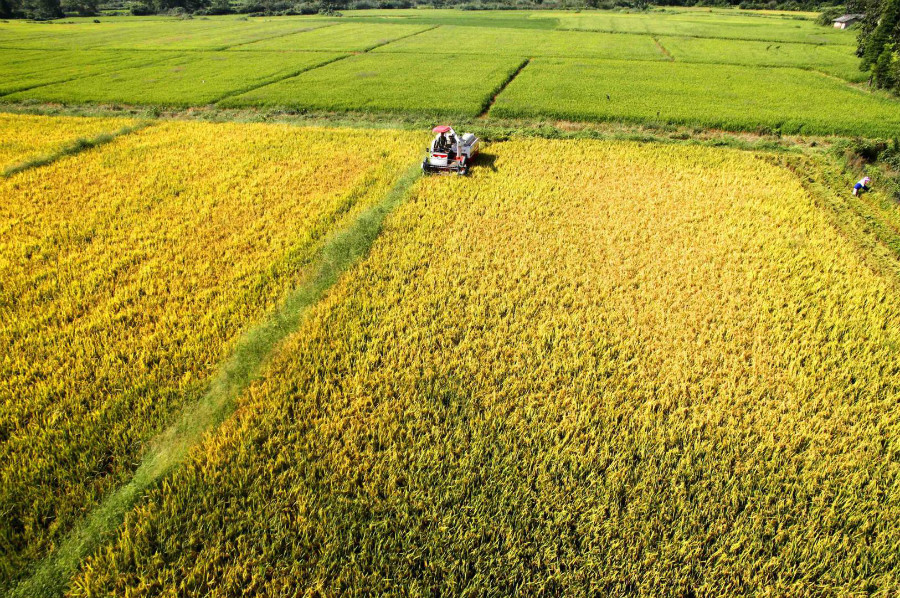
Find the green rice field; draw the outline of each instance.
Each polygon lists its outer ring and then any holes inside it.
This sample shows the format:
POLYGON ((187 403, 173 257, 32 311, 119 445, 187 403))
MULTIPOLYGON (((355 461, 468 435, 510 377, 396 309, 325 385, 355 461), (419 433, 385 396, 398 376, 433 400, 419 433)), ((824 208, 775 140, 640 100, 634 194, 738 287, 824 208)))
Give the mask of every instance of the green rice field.
POLYGON ((631 62, 564 59, 535 58, 498 97, 490 114, 504 117, 527 118, 545 117, 589 121, 594 120, 693 124, 731 130, 771 129, 789 133, 820 134, 835 133, 852 134, 864 131, 873 135, 890 136, 900 129, 900 112, 895 101, 861 91, 819 73, 799 69, 750 67, 727 65, 647 62, 637 70, 631 62), (847 113, 847 106, 854 106, 852 117, 847 113))
POLYGON ((491 98, 524 62, 521 58, 502 56, 480 56, 478 62, 472 62, 467 55, 447 55, 441 57, 441 69, 420 70, 421 58, 410 54, 379 54, 371 53, 350 57, 294 77, 224 100, 221 105, 231 107, 272 106, 333 111, 355 110, 394 113, 412 113, 451 116, 476 116, 486 108, 491 98))
MULTIPOLYGON (((342 55, 318 52, 259 52, 254 54, 254 60, 248 61, 241 55, 229 52, 204 52, 183 54, 144 66, 107 72, 70 81, 37 87, 7 96, 12 100, 37 100, 49 102, 111 102, 127 104, 141 104, 185 106, 208 104, 245 89, 257 87, 271 81, 284 79, 302 71, 333 60, 342 55)), ((149 58, 146 53, 135 53, 136 56, 149 58)))
POLYGON ((868 91, 854 51, 855 33, 817 25, 813 14, 729 10, 669 9, 638 13, 599 11, 483 11, 476 14, 452 9, 348 10, 341 16, 314 16, 237 18, 233 16, 178 19, 163 17, 108 17, 47 23, 0 22, 0 104, 125 105, 184 107, 216 105, 229 108, 445 117, 540 118, 720 127, 726 129, 892 137, 900 133, 896 116, 900 102, 868 91))

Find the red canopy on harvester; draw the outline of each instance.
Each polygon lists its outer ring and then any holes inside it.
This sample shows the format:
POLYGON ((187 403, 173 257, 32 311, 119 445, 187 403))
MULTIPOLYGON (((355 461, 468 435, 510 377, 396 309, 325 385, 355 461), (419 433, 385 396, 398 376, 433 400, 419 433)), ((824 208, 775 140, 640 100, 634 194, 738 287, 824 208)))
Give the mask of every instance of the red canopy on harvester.
POLYGON ((440 125, 433 128, 432 132, 437 134, 442 133, 446 133, 450 131, 452 127, 445 125, 440 125))

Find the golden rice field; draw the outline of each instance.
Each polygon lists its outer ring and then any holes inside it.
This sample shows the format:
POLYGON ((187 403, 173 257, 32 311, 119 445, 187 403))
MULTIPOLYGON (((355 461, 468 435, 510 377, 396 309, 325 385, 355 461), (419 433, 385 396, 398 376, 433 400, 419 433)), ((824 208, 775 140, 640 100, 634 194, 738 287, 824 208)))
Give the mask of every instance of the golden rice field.
MULTIPOLYGON (((269 312, 299 282, 323 236, 349 216, 380 199, 416 153, 418 136, 402 133, 386 135, 375 150, 377 161, 354 150, 369 140, 368 132, 330 129, 299 129, 286 126, 173 122, 158 124, 41 168, 30 169, 0 181, 0 515, 0 591, 48 550, 110 490, 128 480, 153 434, 170 423, 179 409, 198 398, 242 331, 269 312)), ((31 148, 49 126, 57 139, 71 138, 110 124, 106 121, 41 120, 15 118, 0 120, 0 137, 15 139, 10 147, 31 148)))
POLYGON ((466 178, 423 179, 391 218, 368 256, 332 289, 241 400, 239 411, 179 470, 137 505, 111 542, 84 563, 69 590, 71 596, 407 595, 726 596, 891 596, 900 592, 900 305, 897 281, 872 269, 855 243, 842 235, 793 174, 761 156, 738 150, 619 142, 530 140, 492 144, 493 161, 466 178))
POLYGON ((112 134, 127 127, 136 125, 137 121, 132 119, 112 118, 55 117, 7 114, 0 114, 0 172, 20 164, 51 154, 81 139, 90 139, 105 134, 112 134))

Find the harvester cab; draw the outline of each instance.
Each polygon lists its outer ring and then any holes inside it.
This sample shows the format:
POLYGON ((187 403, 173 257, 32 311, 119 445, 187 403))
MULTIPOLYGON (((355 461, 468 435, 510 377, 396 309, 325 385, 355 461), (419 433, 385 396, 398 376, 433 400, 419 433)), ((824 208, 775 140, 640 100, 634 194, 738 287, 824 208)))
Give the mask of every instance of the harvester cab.
POLYGON ((478 154, 480 141, 474 134, 467 133, 459 137, 449 125, 439 125, 432 130, 435 136, 428 149, 428 153, 422 165, 423 171, 427 174, 457 174, 464 175, 468 173, 470 162, 478 154))

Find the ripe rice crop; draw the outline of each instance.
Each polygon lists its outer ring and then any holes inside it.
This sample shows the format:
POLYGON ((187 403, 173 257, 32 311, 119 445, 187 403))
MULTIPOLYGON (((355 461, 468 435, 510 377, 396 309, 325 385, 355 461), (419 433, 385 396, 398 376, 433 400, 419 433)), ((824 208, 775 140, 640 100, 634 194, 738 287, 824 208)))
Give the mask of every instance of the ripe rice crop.
POLYGON ((855 56, 854 48, 847 46, 825 46, 776 42, 715 39, 688 37, 660 37, 659 41, 671 54, 676 61, 725 64, 738 64, 752 66, 783 66, 816 69, 855 82, 868 80, 869 74, 859 71, 860 60, 855 56))
POLYGON ((0 401, 0 593, 105 495, 131 476, 148 438, 172 421, 178 409, 202 396, 213 372, 243 331, 268 312, 298 282, 322 238, 350 213, 379 201, 404 167, 413 162, 421 148, 418 135, 382 131, 379 145, 364 155, 356 150, 370 141, 369 132, 262 125, 171 122, 118 138, 109 144, 0 181, 0 401))
POLYGON ((245 396, 235 418, 129 515, 116 541, 84 564, 70 591, 72 596, 215 595, 556 595, 839 596, 865 592, 886 596, 900 592, 900 467, 897 462, 900 414, 900 286, 867 266, 856 244, 842 235, 793 174, 751 153, 694 146, 543 140, 491 145, 492 160, 468 178, 425 179, 392 217, 367 258, 322 301, 245 396))
POLYGON ((313 31, 269 39, 250 44, 239 46, 235 49, 248 51, 265 50, 305 50, 328 51, 363 51, 401 37, 412 35, 427 29, 425 25, 392 25, 351 23, 320 28, 313 31))
POLYGON ((520 58, 496 55, 486 56, 440 55, 440 68, 416 55, 408 54, 368 53, 350 57, 302 74, 222 101, 221 105, 231 107, 258 106, 337 111, 354 110, 380 112, 415 113, 450 116, 473 116, 480 113, 493 95, 515 72, 523 62, 520 58))
POLYGON ((114 133, 126 127, 135 125, 136 121, 132 119, 116 118, 92 118, 58 117, 0 114, 0 130, 3 134, 0 138, 0 172, 17 165, 51 154, 80 139, 92 138, 105 133, 114 133))
POLYGON ((141 67, 100 74, 67 82, 43 86, 10 95, 7 100, 36 100, 67 103, 100 102, 186 106, 212 103, 224 97, 286 77, 338 58, 339 54, 288 52, 258 52, 250 59, 245 55, 228 52, 190 52, 175 58, 141 67))
POLYGON ((784 133, 865 135, 890 137, 900 134, 900 112, 896 101, 862 91, 818 73, 795 69, 659 62, 645 62, 637 69, 632 62, 536 58, 520 73, 498 97, 491 110, 493 117, 556 118, 578 120, 618 120, 634 122, 663 122, 738 130, 777 129, 784 133), (852 117, 848 117, 847 106, 854 106, 852 117))
POLYGON ((650 36, 608 34, 587 32, 551 31, 520 29, 489 29, 474 27, 462 27, 444 26, 379 47, 375 52, 410 52, 428 56, 436 54, 478 54, 487 55, 498 54, 524 57, 535 56, 583 56, 599 58, 637 60, 662 60, 666 59, 650 36))

